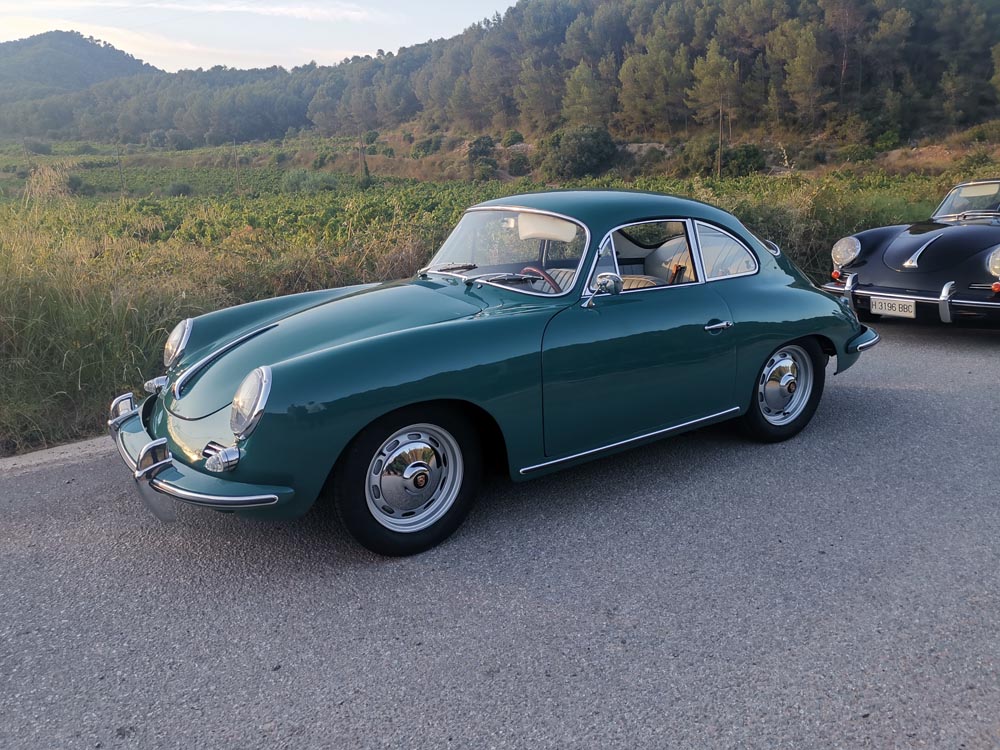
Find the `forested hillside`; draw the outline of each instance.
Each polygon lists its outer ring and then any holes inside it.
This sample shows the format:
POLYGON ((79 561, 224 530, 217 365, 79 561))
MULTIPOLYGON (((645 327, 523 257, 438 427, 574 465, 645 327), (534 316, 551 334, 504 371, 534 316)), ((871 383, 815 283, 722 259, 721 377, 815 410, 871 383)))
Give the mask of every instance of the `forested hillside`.
POLYGON ((22 40, 0 44, 0 100, 5 106, 17 101, 43 98, 48 96, 85 89, 93 84, 116 78, 160 71, 107 44, 86 38, 75 32, 53 31, 22 40))
MULTIPOLYGON (((476 133, 514 128, 540 135, 564 125, 602 124, 618 137, 638 139, 662 138, 699 124, 728 132, 754 128, 780 128, 805 132, 866 132, 872 137, 905 138, 997 116, 1000 78, 1000 3, 984 0, 663 0, 523 0, 504 14, 471 26, 461 35, 325 67, 310 64, 295 68, 240 71, 225 68, 114 78, 82 90, 31 100, 0 99, 0 135, 144 142, 175 147, 281 137, 290 129, 316 128, 323 134, 354 134, 372 129, 403 128, 476 133)), ((29 77, 10 66, 12 45, 38 44, 39 38, 0 46, 0 82, 29 77)), ((82 73, 87 66, 75 62, 70 68, 82 73)))

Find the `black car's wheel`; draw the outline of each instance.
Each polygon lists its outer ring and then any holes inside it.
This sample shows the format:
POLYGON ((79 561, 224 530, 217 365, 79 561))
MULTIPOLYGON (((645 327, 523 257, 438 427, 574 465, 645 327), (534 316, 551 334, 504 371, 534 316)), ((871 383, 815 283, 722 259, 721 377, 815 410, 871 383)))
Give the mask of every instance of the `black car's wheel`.
POLYGON ((750 437, 765 442, 775 442, 785 440, 797 434, 808 424, 816 410, 824 388, 827 358, 814 339, 802 339, 779 347, 767 359, 759 371, 754 386, 749 409, 742 419, 743 427, 750 437))
POLYGON ((346 449, 336 468, 333 483, 334 502, 340 519, 358 542, 373 552, 389 556, 402 556, 421 552, 441 542, 456 530, 470 509, 479 485, 482 461, 479 437, 472 423, 458 411, 438 406, 405 408, 376 420, 361 432, 346 449))

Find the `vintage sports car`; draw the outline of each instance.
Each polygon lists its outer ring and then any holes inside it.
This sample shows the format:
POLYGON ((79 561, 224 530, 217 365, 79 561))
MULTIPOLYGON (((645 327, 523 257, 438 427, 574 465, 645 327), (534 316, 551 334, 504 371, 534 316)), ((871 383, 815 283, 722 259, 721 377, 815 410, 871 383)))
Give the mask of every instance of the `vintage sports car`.
POLYGON ((929 220, 909 225, 898 225, 872 229, 839 240, 832 249, 833 280, 824 285, 824 289, 844 296, 862 319, 870 322, 883 315, 902 318, 931 317, 946 323, 963 320, 1000 320, 1000 180, 982 180, 960 184, 951 190, 929 220))
POLYGON ((306 512, 321 495, 329 493, 345 526, 361 544, 380 554, 399 555, 422 551, 451 535, 469 510, 485 463, 497 463, 516 480, 528 479, 646 441, 738 417, 751 436, 766 441, 786 440, 808 424, 822 393, 828 357, 835 356, 839 373, 879 340, 876 332, 860 324, 846 302, 816 289, 774 245, 761 242, 730 214, 698 202, 655 194, 609 191, 566 191, 513 196, 469 208, 431 262, 411 279, 299 294, 237 306, 183 321, 170 333, 164 352, 165 374, 148 382, 144 402, 126 393, 111 404, 109 430, 145 501, 160 518, 170 518, 176 501, 261 517, 292 517, 306 512))

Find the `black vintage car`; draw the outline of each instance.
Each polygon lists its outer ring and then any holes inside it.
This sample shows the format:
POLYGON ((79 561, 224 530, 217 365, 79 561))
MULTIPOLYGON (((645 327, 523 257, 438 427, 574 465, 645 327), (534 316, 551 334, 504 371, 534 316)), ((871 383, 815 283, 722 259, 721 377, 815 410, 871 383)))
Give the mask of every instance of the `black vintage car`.
POLYGON ((875 228, 839 240, 832 249, 833 279, 822 288, 846 297, 861 319, 870 320, 883 316, 907 318, 933 317, 947 323, 962 320, 987 320, 1000 322, 1000 180, 981 180, 960 184, 951 190, 929 220, 913 224, 875 228))

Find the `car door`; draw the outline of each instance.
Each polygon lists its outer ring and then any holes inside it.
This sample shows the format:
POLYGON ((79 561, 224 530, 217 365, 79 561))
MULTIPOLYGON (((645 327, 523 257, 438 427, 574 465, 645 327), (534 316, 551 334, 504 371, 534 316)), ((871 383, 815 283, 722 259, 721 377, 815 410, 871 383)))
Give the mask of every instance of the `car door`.
MULTIPOLYGON (((558 313, 548 325, 542 343, 544 441, 547 456, 561 457, 591 450, 725 412, 734 408, 735 351, 731 313, 724 299, 705 281, 693 247, 691 222, 683 221, 684 233, 669 240, 676 245, 680 237, 687 246, 689 267, 678 281, 675 252, 664 271, 647 254, 645 270, 662 276, 655 285, 650 274, 625 274, 626 288, 619 295, 596 294, 592 305, 580 302, 558 313)), ((618 234, 613 234, 613 268, 621 259, 618 234)), ((607 260, 600 260, 593 271, 607 270, 607 260)))

